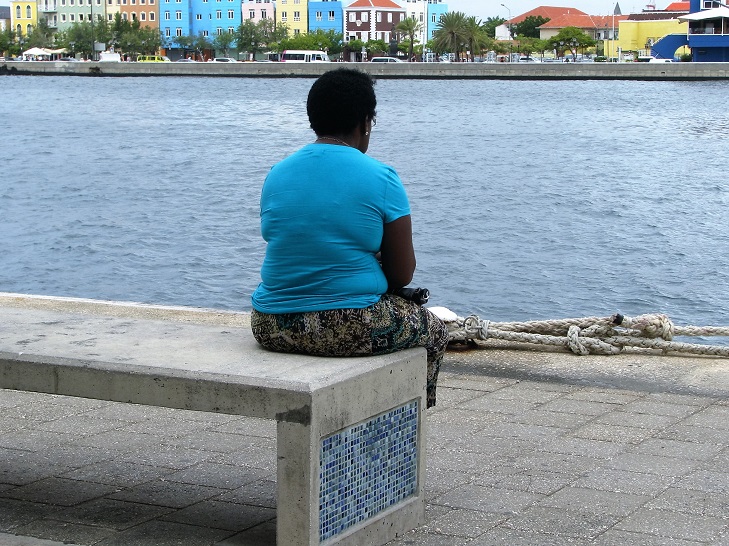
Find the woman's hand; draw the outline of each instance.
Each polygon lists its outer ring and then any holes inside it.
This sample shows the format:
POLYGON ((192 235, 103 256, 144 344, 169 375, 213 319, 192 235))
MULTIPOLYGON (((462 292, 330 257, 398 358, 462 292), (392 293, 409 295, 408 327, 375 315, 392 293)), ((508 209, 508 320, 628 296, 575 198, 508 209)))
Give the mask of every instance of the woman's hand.
POLYGON ((380 256, 381 265, 388 282, 388 288, 392 290, 406 286, 411 282, 416 266, 416 260, 412 240, 412 234, 411 215, 406 215, 392 222, 384 224, 384 228, 380 256))

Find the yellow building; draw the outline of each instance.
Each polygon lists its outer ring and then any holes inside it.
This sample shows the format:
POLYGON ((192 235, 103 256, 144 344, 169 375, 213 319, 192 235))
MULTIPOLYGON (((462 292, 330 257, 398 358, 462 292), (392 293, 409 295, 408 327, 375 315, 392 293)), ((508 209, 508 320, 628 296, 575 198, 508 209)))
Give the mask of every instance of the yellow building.
POLYGON ((36 1, 18 0, 11 0, 11 26, 18 36, 28 36, 36 26, 38 21, 38 11, 36 1))
MULTIPOLYGON (((631 14, 627 20, 620 21, 617 45, 623 53, 633 52, 640 56, 650 55, 653 44, 663 37, 670 34, 685 34, 688 26, 678 20, 678 16, 686 13, 650 12, 644 12, 637 14, 631 14)), ((682 47, 675 53, 679 56, 690 51, 686 47, 682 47)))
POLYGON ((290 29, 291 35, 304 34, 308 33, 308 0, 278 0, 275 13, 275 20, 277 25, 284 24, 290 29))

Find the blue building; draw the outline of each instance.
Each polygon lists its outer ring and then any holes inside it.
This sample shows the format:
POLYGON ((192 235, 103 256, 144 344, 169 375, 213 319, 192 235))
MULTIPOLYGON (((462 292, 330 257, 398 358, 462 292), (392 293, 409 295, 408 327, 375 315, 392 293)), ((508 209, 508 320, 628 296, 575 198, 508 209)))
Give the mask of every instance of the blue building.
POLYGON ((201 34, 213 41, 217 35, 228 33, 232 34, 241 25, 241 7, 240 0, 160 0, 160 29, 164 37, 171 42, 175 37, 184 36, 197 36, 201 34))
POLYGON ((427 9, 426 27, 425 29, 426 33, 425 40, 426 43, 434 38, 434 33, 437 29, 438 21, 439 23, 441 17, 448 12, 448 5, 442 2, 442 0, 428 0, 427 9))
POLYGON ((341 1, 337 0, 318 0, 308 2, 308 32, 315 32, 320 29, 325 32, 332 31, 338 33, 342 33, 344 28, 343 15, 343 5, 341 1))
POLYGON ((729 62, 729 7, 722 3, 714 0, 690 0, 690 13, 679 17, 679 20, 689 23, 686 34, 671 34, 661 39, 652 46, 652 54, 665 58, 672 58, 676 50, 682 46, 687 46, 691 49, 693 62, 729 62))

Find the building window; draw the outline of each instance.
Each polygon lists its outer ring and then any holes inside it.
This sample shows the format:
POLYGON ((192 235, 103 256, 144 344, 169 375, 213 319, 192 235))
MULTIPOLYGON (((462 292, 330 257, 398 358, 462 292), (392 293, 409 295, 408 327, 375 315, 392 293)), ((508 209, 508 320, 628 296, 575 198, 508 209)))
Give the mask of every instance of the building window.
POLYGON ((228 34, 234 34, 234 28, 232 27, 228 27, 228 34))
POLYGON ((369 13, 365 11, 366 12, 362 12, 362 22, 368 22, 369 18, 368 17, 369 13))
POLYGON ((322 19, 322 13, 321 11, 317 11, 315 14, 315 17, 316 21, 321 21, 322 19))
POLYGON ((376 22, 381 22, 382 18, 382 13, 378 11, 376 14, 376 22))
POLYGON ((349 12, 349 21, 352 22, 356 22, 356 13, 354 12, 349 12))
POLYGON ((249 9, 249 19, 254 19, 255 17, 255 10, 251 9, 250 11, 249 9))
POLYGON ((69 21, 71 22, 75 22, 75 13, 74 15, 73 13, 69 15, 69 21))
POLYGON ((294 20, 295 22, 299 22, 300 20, 300 12, 298 11, 294 11, 294 20))
POLYGON ((437 23, 437 17, 435 13, 433 13, 431 18, 431 22, 433 23, 437 23))
POLYGON ((170 13, 169 11, 165 11, 164 16, 164 20, 170 20, 170 13))
POLYGON ((329 11, 328 14, 328 20, 330 21, 334 21, 335 19, 335 12, 333 11, 329 11))
POLYGON ((155 12, 151 11, 149 13, 149 21, 155 21, 155 12))
POLYGON ((128 21, 128 15, 125 11, 125 13, 122 13, 122 18, 124 21, 128 21))
POLYGON ((209 37, 209 32, 208 30, 204 30, 203 32, 203 36, 205 37, 209 37))
POLYGON ((61 22, 64 23, 66 22, 66 14, 61 14, 61 22))
POLYGON ((222 19, 222 11, 220 10, 216 10, 216 19, 222 19))
POLYGON ((393 22, 393 18, 392 13, 388 13, 387 16, 387 21, 388 23, 392 23, 393 22))
POLYGON ((146 13, 144 12, 140 12, 140 20, 142 21, 146 21, 146 13))
POLYGON ((178 27, 176 29, 176 36, 181 37, 183 35, 182 30, 182 28, 178 27))
POLYGON ((176 20, 182 20, 182 12, 178 10, 177 12, 176 10, 176 20))
POLYGON ((223 29, 220 27, 219 26, 216 30, 216 34, 219 36, 223 34, 223 29))
POLYGON ((166 28, 164 33, 166 37, 170 37, 171 35, 171 31, 169 27, 166 28))
POLYGON ((234 11, 235 10, 228 10, 228 17, 229 19, 233 19, 235 18, 234 11))
POLYGON ((286 22, 287 20, 287 12, 282 12, 281 15, 281 20, 282 22, 286 22))
POLYGON ((267 13, 265 9, 261 10, 261 19, 267 19, 267 13))
POLYGON ((20 5, 16 6, 16 19, 20 19, 22 18, 21 15, 22 14, 20 5))

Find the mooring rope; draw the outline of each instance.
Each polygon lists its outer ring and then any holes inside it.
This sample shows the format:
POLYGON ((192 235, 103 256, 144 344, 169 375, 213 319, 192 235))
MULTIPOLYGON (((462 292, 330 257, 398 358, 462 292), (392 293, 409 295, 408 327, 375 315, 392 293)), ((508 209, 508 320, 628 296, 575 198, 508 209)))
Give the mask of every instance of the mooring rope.
POLYGON ((729 346, 717 346, 673 341, 674 336, 729 336, 729 327, 676 326, 665 314, 648 314, 632 317, 616 314, 609 317, 588 317, 526 322, 496 322, 480 319, 476 314, 463 318, 444 307, 434 307, 429 309, 446 322, 451 342, 466 342, 474 340, 502 340, 512 342, 556 346, 562 346, 579 355, 599 354, 604 355, 617 354, 627 347, 633 347, 659 350, 665 353, 672 351, 691 354, 729 357, 729 346))

